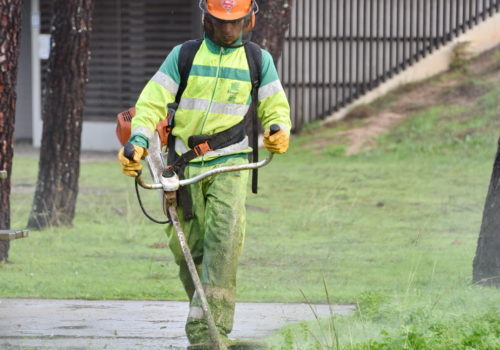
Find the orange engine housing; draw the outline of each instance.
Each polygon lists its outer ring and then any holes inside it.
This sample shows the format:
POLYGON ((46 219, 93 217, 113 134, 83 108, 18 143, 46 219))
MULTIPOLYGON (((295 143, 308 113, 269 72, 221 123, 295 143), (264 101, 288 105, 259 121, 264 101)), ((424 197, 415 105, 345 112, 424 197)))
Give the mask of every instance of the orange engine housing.
MULTIPOLYGON (((135 115, 135 106, 128 109, 117 114, 117 119, 116 134, 119 142, 123 145, 128 141, 131 135, 131 123, 132 119, 135 115)), ((157 124, 156 129, 159 135, 162 147, 163 146, 167 145, 168 136, 172 128, 168 126, 167 121, 168 117, 157 124)))

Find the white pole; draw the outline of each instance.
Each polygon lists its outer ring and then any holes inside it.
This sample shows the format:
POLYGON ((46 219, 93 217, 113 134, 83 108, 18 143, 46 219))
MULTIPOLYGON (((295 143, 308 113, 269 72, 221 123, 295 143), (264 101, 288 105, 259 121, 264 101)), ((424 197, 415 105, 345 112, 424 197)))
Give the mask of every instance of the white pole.
POLYGON ((39 0, 31 0, 31 63, 32 85, 32 116, 33 128, 32 130, 33 146, 40 147, 41 143, 42 126, 41 109, 41 77, 39 51, 39 39, 41 20, 39 5, 39 0))

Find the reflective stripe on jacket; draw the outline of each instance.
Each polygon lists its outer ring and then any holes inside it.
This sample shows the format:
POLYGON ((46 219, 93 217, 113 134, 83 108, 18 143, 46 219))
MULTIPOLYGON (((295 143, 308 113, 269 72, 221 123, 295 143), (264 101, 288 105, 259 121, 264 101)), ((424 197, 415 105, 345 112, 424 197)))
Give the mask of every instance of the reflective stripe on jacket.
MULTIPOLYGON (((247 112, 252 101, 250 75, 248 64, 244 48, 229 49, 218 46, 207 38, 205 38, 194 58, 190 74, 175 117, 175 126, 172 132, 176 138, 176 152, 182 153, 188 150, 187 141, 190 135, 206 134, 210 135, 227 129, 241 121, 247 112)), ((181 44, 172 50, 158 71, 145 86, 136 104, 136 115, 132 121, 132 135, 130 141, 135 144, 147 148, 149 144, 149 139, 154 135, 155 126, 166 114, 167 104, 174 102, 180 82, 180 75, 178 69, 178 61, 181 44)), ((278 124, 289 132, 291 126, 289 105, 271 56, 267 51, 262 50, 262 71, 261 82, 258 92, 258 116, 265 130, 272 124, 278 124)), ((247 138, 244 141, 220 150, 210 152, 203 156, 205 160, 222 155, 250 151, 247 138)))

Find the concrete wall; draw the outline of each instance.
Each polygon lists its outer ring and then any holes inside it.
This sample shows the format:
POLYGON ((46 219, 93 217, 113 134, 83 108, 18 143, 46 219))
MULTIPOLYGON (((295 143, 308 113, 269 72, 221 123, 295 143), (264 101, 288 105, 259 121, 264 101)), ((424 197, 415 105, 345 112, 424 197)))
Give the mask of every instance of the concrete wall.
POLYGON ((430 55, 381 85, 339 111, 331 115, 324 120, 325 123, 341 119, 346 115, 349 110, 356 106, 369 103, 393 89, 405 84, 418 81, 423 80, 437 74, 448 70, 453 48, 459 43, 464 42, 470 42, 469 50, 473 55, 477 55, 488 50, 500 45, 500 12, 453 40, 446 45, 435 51, 430 55))

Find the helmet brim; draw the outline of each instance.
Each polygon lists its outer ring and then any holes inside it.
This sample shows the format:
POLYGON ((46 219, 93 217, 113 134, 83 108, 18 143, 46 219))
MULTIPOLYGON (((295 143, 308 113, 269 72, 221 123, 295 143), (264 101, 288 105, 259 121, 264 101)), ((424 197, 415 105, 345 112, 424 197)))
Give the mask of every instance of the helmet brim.
POLYGON ((233 13, 229 13, 221 11, 212 11, 208 10, 207 13, 213 18, 220 21, 227 22, 231 22, 245 19, 249 14, 247 13, 237 12, 233 13))

